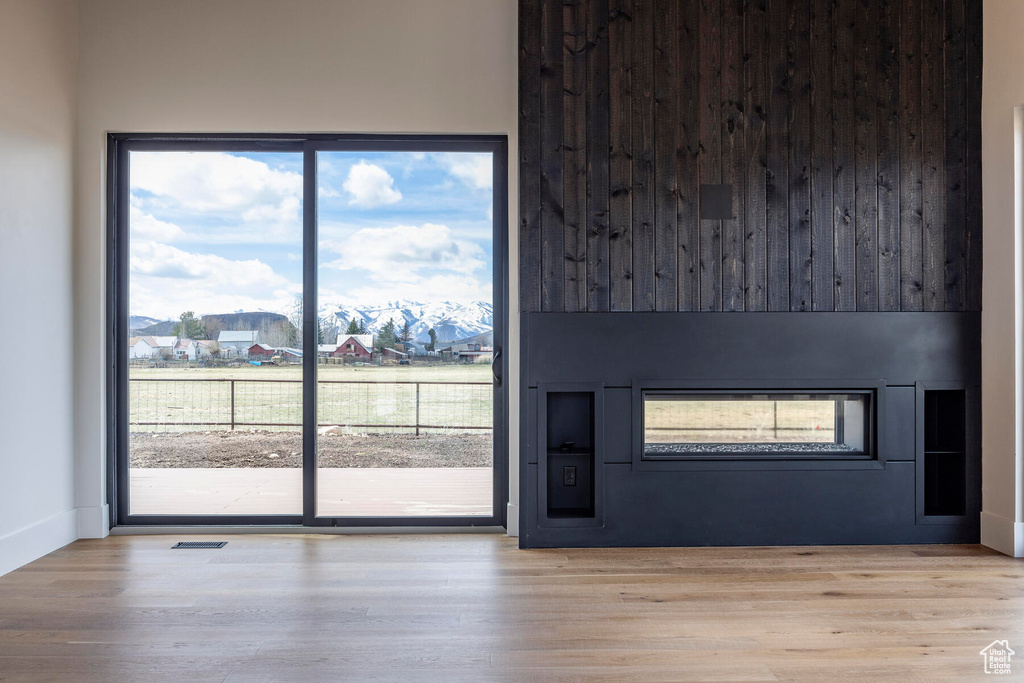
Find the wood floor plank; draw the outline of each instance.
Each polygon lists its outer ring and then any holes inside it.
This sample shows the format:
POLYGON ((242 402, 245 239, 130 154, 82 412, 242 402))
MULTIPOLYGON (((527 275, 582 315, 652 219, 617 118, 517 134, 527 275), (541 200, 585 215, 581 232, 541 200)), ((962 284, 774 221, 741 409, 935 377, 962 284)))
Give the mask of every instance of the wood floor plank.
POLYGON ((997 638, 1024 645, 1024 570, 1019 562, 975 545, 947 546, 517 550, 514 539, 489 535, 385 535, 323 536, 297 535, 231 535, 223 550, 171 551, 175 536, 127 536, 77 542, 0 579, 0 682, 188 681, 232 682, 369 680, 464 681, 578 680, 715 681, 959 681, 984 676, 978 651, 997 638))

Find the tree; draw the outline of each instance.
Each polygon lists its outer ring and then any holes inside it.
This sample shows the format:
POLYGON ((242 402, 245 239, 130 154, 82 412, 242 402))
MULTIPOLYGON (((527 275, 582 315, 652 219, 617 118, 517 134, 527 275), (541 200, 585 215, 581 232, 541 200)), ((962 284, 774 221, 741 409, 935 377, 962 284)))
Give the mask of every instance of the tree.
POLYGON ((397 338, 402 342, 408 342, 413 339, 413 335, 409 321, 405 320, 403 324, 400 332, 397 338))
POLYGON ((437 335, 434 329, 431 327, 428 331, 428 333, 430 340, 429 344, 426 345, 426 351, 434 352, 437 339, 437 335))
POLYGON ((356 335, 363 334, 365 330, 365 326, 360 324, 354 317, 349 323, 346 332, 347 335, 356 335))
POLYGON ((367 326, 365 320, 360 320, 359 325, 359 330, 358 334, 364 335, 370 333, 367 326))
POLYGON ((303 324, 303 296, 300 294, 295 296, 293 303, 289 311, 287 316, 293 330, 290 336, 290 345, 295 347, 302 348, 303 342, 302 332, 303 324))
POLYGON ((289 321, 284 321, 284 328, 286 340, 286 346, 301 348, 300 335, 300 330, 289 321))
POLYGON ((374 345, 376 349, 380 352, 387 348, 393 348, 397 340, 395 325, 393 319, 389 319, 380 332, 374 345))
POLYGON ((221 352, 221 348, 218 341, 211 341, 206 347, 208 352, 211 356, 215 358, 219 357, 221 352))
POLYGON ((333 327, 327 320, 318 316, 317 345, 321 344, 332 343, 327 341, 333 327))
POLYGON ((193 311, 187 311, 181 314, 179 323, 175 324, 174 329, 174 335, 180 338, 199 340, 198 339, 206 339, 206 332, 202 323, 198 318, 196 318, 193 311))

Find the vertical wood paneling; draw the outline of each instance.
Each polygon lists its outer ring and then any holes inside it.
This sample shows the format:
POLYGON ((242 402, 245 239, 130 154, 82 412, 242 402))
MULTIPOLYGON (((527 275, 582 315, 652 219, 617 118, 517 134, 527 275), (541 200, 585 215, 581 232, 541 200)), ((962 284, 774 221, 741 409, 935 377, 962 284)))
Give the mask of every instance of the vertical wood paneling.
POLYGON ((563 171, 564 204, 565 312, 587 311, 586 225, 587 221, 587 171, 586 148, 587 133, 586 98, 586 28, 587 0, 565 0, 563 7, 563 171))
POLYGON ((744 234, 744 261, 745 311, 765 311, 767 306, 766 277, 766 228, 767 120, 767 87, 766 60, 756 58, 767 53, 767 0, 747 0, 744 15, 745 66, 744 71, 745 84, 746 142, 745 146, 746 166, 746 188, 744 234))
POLYGON ((832 311, 834 307, 833 233, 832 104, 832 0, 813 0, 811 6, 811 99, 811 217, 812 309, 816 311, 832 311))
POLYGON ((676 91, 677 111, 675 175, 678 189, 676 207, 677 240, 678 310, 683 311, 696 311, 700 309, 699 233, 700 225, 698 207, 699 177, 699 148, 698 99, 695 95, 698 90, 699 56, 699 6, 692 0, 677 0, 677 71, 680 84, 676 91))
POLYGON ((937 0, 922 3, 922 50, 921 59, 922 81, 922 250, 923 310, 928 311, 942 311, 945 305, 944 277, 945 245, 944 231, 945 213, 945 133, 944 56, 943 43, 945 34, 943 3, 937 0))
POLYGON ((610 307, 609 284, 609 165, 608 160, 609 144, 609 97, 608 0, 589 0, 589 11, 586 18, 587 34, 586 75, 587 185, 587 238, 586 242, 587 306, 590 311, 607 311, 610 307))
POLYGON ((946 119, 945 190, 945 311, 963 310, 965 305, 964 277, 966 272, 966 204, 963 200, 967 190, 966 173, 966 140, 967 136, 966 109, 966 56, 965 9, 964 0, 945 0, 946 48, 944 54, 944 92, 946 100, 945 115, 946 119))
POLYGON ((788 43, 789 24, 791 3, 786 0, 769 0, 769 28, 768 55, 770 92, 767 125, 766 226, 767 272, 767 302, 769 311, 786 311, 790 308, 789 287, 789 121, 790 93, 788 43))
POLYGON ((833 22, 834 59, 833 78, 833 203, 834 255, 833 260, 835 287, 834 298, 836 311, 856 311, 856 237, 855 232, 856 210, 855 171, 856 173, 854 98, 854 36, 856 5, 852 2, 837 2, 834 7, 833 22))
POLYGON ((857 295, 857 311, 872 311, 878 309, 877 266, 878 262, 877 241, 877 126, 876 80, 877 54, 875 48, 878 16, 876 0, 859 0, 855 21, 855 68, 854 109, 856 121, 855 129, 856 259, 857 295))
POLYGON ((900 311, 900 214, 899 191, 899 102, 898 49, 899 29, 898 0, 878 0, 877 73, 877 110, 875 114, 877 137, 877 177, 876 181, 878 253, 878 309, 885 311, 900 311))
POLYGON ((744 101, 744 61, 743 18, 744 0, 722 0, 722 24, 721 137, 722 143, 721 182, 733 186, 732 220, 722 221, 722 308, 726 311, 744 311, 744 237, 743 228, 745 212, 744 206, 746 177, 745 158, 745 121, 743 109, 744 101))
POLYGON ((716 311, 978 310, 981 297, 981 3, 973 0, 810 0, 804 4, 779 0, 522 0, 520 4, 520 298, 523 311, 645 310, 716 311), (700 184, 729 183, 734 189, 733 219, 700 220, 700 184))
MULTIPOLYGON (((721 180, 720 102, 721 98, 721 0, 699 0, 700 9, 699 22, 699 58, 700 64, 698 82, 699 105, 698 122, 700 136, 699 157, 700 184, 719 184, 721 180)), ((718 311, 722 309, 722 267, 721 220, 700 219, 700 311, 718 311)))
POLYGON ((610 308, 614 311, 632 311, 632 202, 631 197, 632 175, 631 145, 632 109, 631 79, 632 49, 631 4, 629 0, 611 0, 611 11, 609 19, 609 65, 610 145, 609 155, 610 183, 609 253, 610 265, 610 308))
POLYGON ((905 0, 900 3, 899 90, 900 122, 900 261, 900 311, 921 311, 923 306, 922 265, 922 164, 921 71, 921 12, 922 0, 905 0))
POLYGON ((790 84, 789 140, 789 282, 790 293, 789 311, 812 311, 812 260, 811 205, 811 122, 810 23, 809 2, 796 2, 790 6, 787 52, 787 79, 790 84))
POLYGON ((677 108, 676 55, 678 46, 676 0, 657 0, 654 4, 654 44, 655 82, 654 87, 655 153, 655 175, 656 185, 655 208, 655 308, 660 311, 677 311, 677 213, 676 158, 677 108))
POLYGON ((519 7, 519 107, 519 163, 520 167, 519 230, 520 249, 519 306, 523 312, 541 311, 541 254, 540 211, 540 98, 539 82, 540 62, 540 0, 521 0, 519 7))
POLYGON ((632 69, 632 150, 633 172, 632 204, 633 216, 633 311, 655 311, 654 281, 655 251, 654 219, 655 188, 654 151, 655 144, 654 97, 653 0, 633 0, 632 41, 633 56, 632 69))
POLYGON ((966 230, 967 268, 965 279, 966 306, 968 310, 981 310, 982 272, 982 162, 981 158, 982 136, 981 130, 982 62, 982 2, 978 0, 969 0, 966 7, 967 81, 966 91, 967 105, 967 181, 965 226, 966 230))
POLYGON ((560 312, 564 310, 564 224, 562 135, 563 105, 563 65, 562 61, 563 43, 563 16, 561 4, 543 2, 541 16, 541 45, 540 90, 541 120, 540 179, 542 254, 542 307, 544 311, 560 312))

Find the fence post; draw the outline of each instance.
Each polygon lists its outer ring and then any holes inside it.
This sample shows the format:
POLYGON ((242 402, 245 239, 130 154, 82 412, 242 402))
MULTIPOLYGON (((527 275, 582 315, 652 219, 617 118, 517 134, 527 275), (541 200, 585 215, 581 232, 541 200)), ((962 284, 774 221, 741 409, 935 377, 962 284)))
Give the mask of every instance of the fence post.
POLYGON ((776 442, 778 442, 779 436, 778 411, 778 401, 773 401, 774 425, 774 438, 776 442))
POLYGON ((231 378, 230 383, 230 430, 233 431, 235 427, 235 380, 231 378))
POLYGON ((420 435, 420 383, 416 383, 416 416, 415 423, 416 427, 415 431, 415 435, 418 436, 420 435))

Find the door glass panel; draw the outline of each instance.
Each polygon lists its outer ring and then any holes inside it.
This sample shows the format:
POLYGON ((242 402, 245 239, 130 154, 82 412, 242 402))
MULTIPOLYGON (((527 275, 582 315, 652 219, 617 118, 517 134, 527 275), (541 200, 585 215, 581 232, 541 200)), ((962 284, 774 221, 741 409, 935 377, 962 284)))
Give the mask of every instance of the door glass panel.
POLYGON ((494 348, 492 227, 493 157, 488 153, 318 152, 318 379, 317 383, 318 465, 317 516, 427 517, 493 515, 493 390, 490 366, 494 348))
POLYGON ((142 152, 130 153, 129 284, 129 513, 140 515, 266 515, 302 513, 302 357, 305 345, 301 333, 302 251, 302 153, 142 152))

